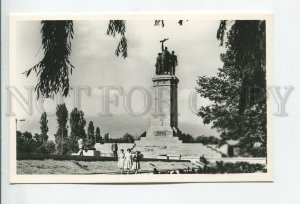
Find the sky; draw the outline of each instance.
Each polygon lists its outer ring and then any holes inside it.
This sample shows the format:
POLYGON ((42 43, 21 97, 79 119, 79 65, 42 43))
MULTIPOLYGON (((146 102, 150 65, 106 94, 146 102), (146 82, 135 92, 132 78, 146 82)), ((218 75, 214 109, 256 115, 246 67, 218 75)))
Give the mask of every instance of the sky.
MULTIPOLYGON (((155 62, 157 54, 161 50, 159 41, 165 38, 170 38, 165 44, 170 50, 174 50, 178 58, 178 66, 175 74, 179 78, 178 91, 178 98, 179 128, 184 132, 197 136, 204 134, 217 136, 218 134, 208 126, 204 126, 201 120, 190 107, 190 96, 196 85, 197 76, 216 76, 218 68, 223 67, 219 56, 224 51, 216 38, 216 34, 220 21, 196 20, 185 21, 182 27, 175 21, 165 21, 165 27, 154 26, 154 20, 126 20, 126 37, 128 41, 128 57, 124 59, 116 56, 114 52, 121 36, 112 37, 106 35, 108 21, 96 21, 74 21, 74 38, 72 42, 72 52, 69 60, 75 67, 70 78, 70 86, 75 87, 88 88, 89 92, 81 91, 81 104, 79 108, 83 111, 88 122, 92 120, 95 126, 99 126, 102 133, 109 132, 111 137, 120 137, 127 132, 136 135, 140 134, 149 128, 151 116, 150 112, 142 116, 135 117, 127 113, 124 103, 124 96, 134 87, 144 87, 152 95, 152 78, 155 72, 155 62), (98 115, 103 112, 103 105, 102 101, 103 91, 98 87, 115 86, 122 87, 123 93, 112 91, 112 97, 118 97, 118 106, 110 105, 111 117, 98 115)), ((12 109, 17 118, 26 118, 25 122, 19 122, 18 129, 22 131, 40 132, 39 127, 39 119, 43 110, 49 114, 49 136, 52 140, 56 131, 56 121, 55 110, 56 104, 62 101, 49 99, 36 101, 36 95, 33 96, 33 114, 28 114, 16 99, 22 95, 27 101, 28 95, 28 87, 34 87, 37 81, 35 74, 31 74, 27 79, 22 73, 36 64, 43 56, 41 45, 40 21, 17 21, 15 31, 13 65, 11 71, 12 79, 10 84, 20 91, 12 101, 12 109)), ((135 112, 143 111, 144 102, 142 92, 134 91, 132 95, 132 107, 135 112)), ((75 91, 71 91, 70 96, 63 100, 66 104, 69 112, 75 107, 75 91)), ((197 106, 206 105, 210 102, 198 96, 197 106)), ((76 103, 78 107, 78 99, 76 103)))

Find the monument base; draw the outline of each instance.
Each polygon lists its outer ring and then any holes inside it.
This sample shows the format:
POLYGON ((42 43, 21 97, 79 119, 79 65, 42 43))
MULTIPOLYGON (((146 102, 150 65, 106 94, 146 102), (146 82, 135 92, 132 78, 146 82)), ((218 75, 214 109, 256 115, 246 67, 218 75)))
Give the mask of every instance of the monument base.
POLYGON ((151 126, 147 132, 146 137, 142 137, 140 140, 136 140, 135 143, 134 151, 140 151, 145 158, 158 158, 165 157, 170 158, 175 157, 183 159, 198 158, 203 155, 207 158, 222 158, 222 153, 200 143, 184 143, 177 137, 173 135, 173 131, 171 127, 161 126, 151 126))
POLYGON ((177 86, 179 81, 177 77, 173 75, 157 75, 152 78, 155 97, 153 116, 151 119, 151 125, 146 134, 146 137, 143 137, 139 140, 135 141, 134 151, 139 151, 143 154, 145 158, 161 158, 161 157, 186 159, 193 158, 198 158, 203 155, 208 158, 221 158, 223 154, 199 143, 197 144, 182 143, 177 136, 178 129, 177 86))

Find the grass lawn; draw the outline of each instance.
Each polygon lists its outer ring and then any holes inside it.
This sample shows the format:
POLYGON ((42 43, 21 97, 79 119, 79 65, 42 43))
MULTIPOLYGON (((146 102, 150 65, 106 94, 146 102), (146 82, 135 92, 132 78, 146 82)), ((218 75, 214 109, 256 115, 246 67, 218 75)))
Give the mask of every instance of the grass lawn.
MULTIPOLYGON (((68 160, 62 161, 49 159, 47 160, 17 160, 17 174, 118 174, 119 172, 116 161, 80 161, 68 160)), ((192 168, 196 168, 198 167, 186 161, 180 162, 175 162, 153 161, 141 161, 141 171, 151 171, 155 168, 158 170, 166 170, 185 169, 189 167, 192 168)))

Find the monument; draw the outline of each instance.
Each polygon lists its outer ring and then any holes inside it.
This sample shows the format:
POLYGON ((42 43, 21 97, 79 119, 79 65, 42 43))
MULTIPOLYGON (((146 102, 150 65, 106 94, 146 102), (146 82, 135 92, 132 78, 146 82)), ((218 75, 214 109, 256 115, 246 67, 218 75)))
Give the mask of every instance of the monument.
MULTIPOLYGON (((174 64, 172 59, 175 59, 169 52, 167 47, 164 47, 164 43, 168 38, 161 41, 161 53, 159 53, 155 66, 156 66, 156 75, 152 78, 154 91, 154 107, 152 113, 153 117, 151 121, 151 126, 147 132, 147 137, 160 136, 164 136, 173 137, 178 129, 178 117, 177 94, 177 86, 179 82, 178 78, 174 74, 172 65, 174 64)), ((177 56, 176 61, 177 63, 177 56)))
POLYGON ((154 106, 152 111, 151 126, 146 132, 146 137, 143 137, 139 140, 135 141, 134 151, 140 151, 147 158, 166 157, 170 158, 195 157, 199 157, 203 155, 214 157, 221 157, 221 153, 216 152, 202 144, 193 144, 183 143, 178 137, 178 108, 177 89, 179 80, 175 75, 175 69, 177 65, 177 57, 174 51, 170 54, 167 47, 164 47, 164 42, 168 40, 168 38, 161 41, 161 53, 158 53, 155 66, 156 68, 155 75, 152 79, 154 92, 154 106))

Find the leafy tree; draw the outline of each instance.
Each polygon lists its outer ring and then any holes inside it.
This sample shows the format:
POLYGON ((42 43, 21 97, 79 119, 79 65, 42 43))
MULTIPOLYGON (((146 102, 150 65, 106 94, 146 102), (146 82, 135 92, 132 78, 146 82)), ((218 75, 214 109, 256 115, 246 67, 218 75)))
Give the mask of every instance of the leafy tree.
POLYGON ((103 143, 103 140, 101 136, 100 128, 98 126, 96 129, 96 137, 95 135, 96 139, 96 143, 103 143))
POLYGON ((68 133, 67 126, 68 116, 68 112, 65 104, 59 104, 56 109, 57 123, 58 126, 57 131, 55 135, 55 142, 57 145, 57 154, 61 154, 59 155, 66 154, 68 151, 68 133))
POLYGON ((182 140, 183 143, 193 143, 194 141, 194 139, 192 135, 184 133, 179 130, 178 129, 177 134, 179 139, 182 140))
POLYGON ((24 73, 28 77, 33 70, 38 77, 38 82, 35 88, 38 98, 40 94, 41 95, 47 98, 53 98, 60 90, 64 96, 67 96, 69 92, 69 75, 74 67, 69 61, 69 57, 71 53, 71 39, 73 39, 73 21, 41 21, 42 27, 41 31, 42 35, 42 45, 44 52, 44 56, 42 60, 34 66, 24 73))
POLYGON ((109 134, 110 133, 105 133, 104 138, 104 142, 108 143, 110 141, 109 134))
POLYGON ((78 138, 77 137, 83 138, 83 140, 86 136, 85 129, 86 121, 84 117, 84 113, 76 108, 74 108, 70 114, 70 129, 71 129, 69 141, 69 147, 72 151, 73 152, 77 152, 79 151, 78 142, 78 138))
POLYGON ((34 138, 36 142, 36 146, 39 148, 40 147, 42 147, 43 143, 43 141, 41 135, 42 134, 35 133, 33 137, 34 138))
POLYGON ((50 140, 46 142, 45 147, 45 152, 48 154, 52 154, 56 151, 55 147, 55 143, 51 140, 50 140))
POLYGON ((115 53, 118 57, 122 52, 122 57, 125 58, 127 57, 127 40, 125 36, 126 28, 125 23, 127 22, 123 20, 110 20, 109 23, 107 31, 107 35, 109 35, 115 37, 116 37, 116 34, 120 34, 121 35, 121 39, 115 51, 115 53))
POLYGON ((35 133, 33 137, 35 141, 35 147, 36 145, 34 152, 39 154, 46 153, 45 147, 46 143, 43 142, 43 139, 41 134, 35 133))
POLYGON ((244 155, 250 154, 253 155, 253 146, 256 141, 262 143, 262 148, 266 149, 266 100, 265 96, 266 88, 266 64, 265 25, 265 21, 254 20, 250 21, 233 21, 229 23, 226 21, 221 21, 220 26, 217 33, 217 37, 220 41, 220 46, 225 46, 226 52, 220 56, 223 66, 219 71, 216 77, 200 76, 197 81, 198 86, 196 89, 202 97, 209 99, 212 103, 210 105, 201 107, 198 113, 203 119, 203 124, 212 124, 212 128, 216 129, 220 134, 221 138, 224 140, 232 139, 240 141, 240 148, 244 155))
POLYGON ((95 137, 94 126, 92 121, 90 121, 87 129, 87 139, 85 143, 87 148, 93 148, 95 144, 95 137))
POLYGON ((122 137, 123 142, 128 143, 134 143, 134 138, 131 134, 127 133, 123 136, 123 139, 122 137))
POLYGON ((216 145, 219 144, 220 140, 217 138, 213 136, 205 137, 207 136, 199 136, 195 138, 194 142, 199 143, 201 143, 205 145, 212 144, 216 145))
POLYGON ((24 142, 22 137, 22 133, 19 131, 17 131, 16 134, 16 145, 17 153, 20 152, 22 152, 23 144, 24 142))
POLYGON ((146 137, 146 133, 147 134, 145 130, 140 136, 140 139, 142 137, 146 137))
POLYGON ((46 153, 45 145, 46 145, 48 139, 48 135, 47 134, 49 129, 48 128, 48 124, 47 115, 45 111, 41 116, 40 122, 40 126, 41 134, 36 133, 34 136, 34 138, 36 142, 36 152, 39 153, 46 153))
MULTIPOLYGON (((31 68, 24 73, 27 77, 34 71, 39 78, 35 90, 37 93, 37 97, 42 96, 46 98, 53 98, 58 92, 62 92, 63 96, 68 96, 70 87, 69 84, 69 75, 71 74, 74 67, 69 60, 71 52, 71 41, 73 38, 74 33, 73 26, 73 21, 64 21, 60 20, 58 21, 41 21, 42 27, 41 31, 42 37, 42 45, 44 52, 44 56, 41 61, 31 68)), ((119 43, 115 52, 118 57, 121 52, 124 58, 127 57, 127 41, 125 35, 125 21, 119 20, 110 20, 108 28, 107 35, 111 35, 115 38, 116 34, 121 34, 121 39, 119 43)))
POLYGON ((40 122, 41 138, 43 144, 47 142, 48 138, 48 135, 47 134, 49 130, 48 125, 47 114, 45 111, 41 116, 40 122))
POLYGON ((22 133, 19 131, 17 131, 17 136, 16 134, 17 140, 17 154, 20 153, 31 153, 35 152, 36 146, 36 142, 33 138, 32 133, 25 131, 27 132, 22 133))

